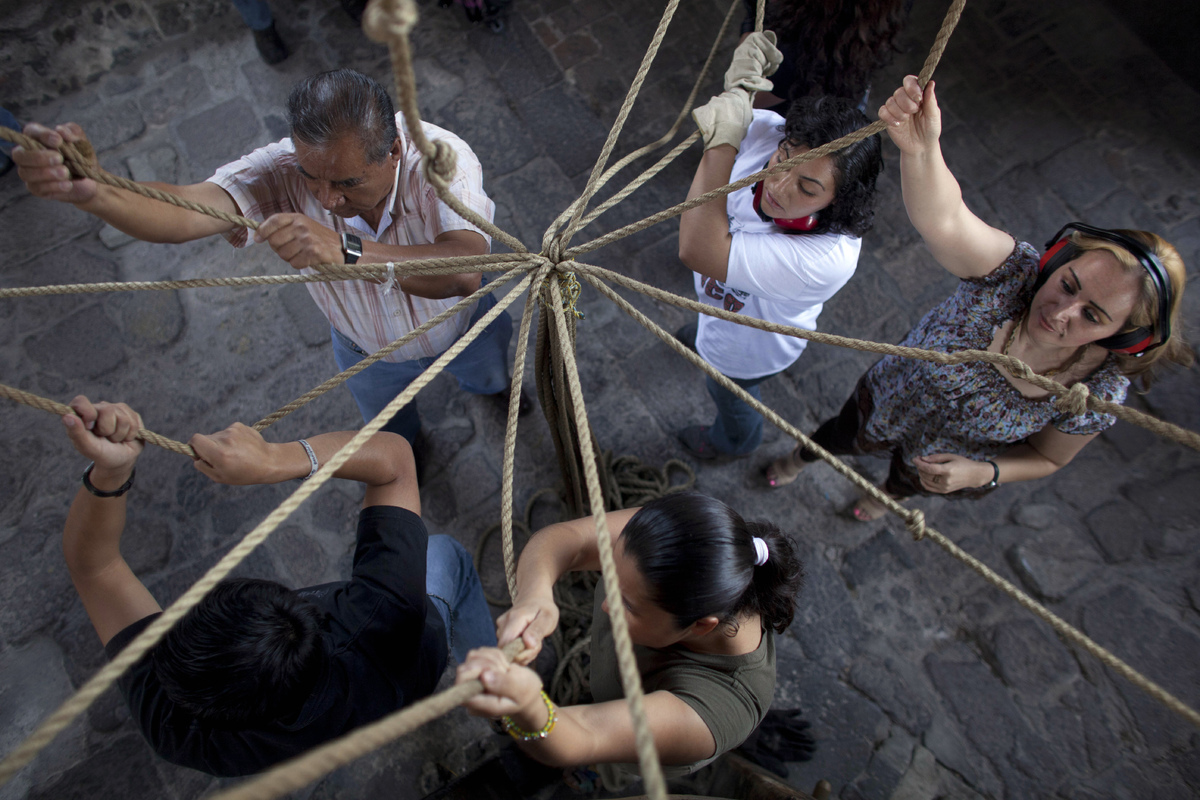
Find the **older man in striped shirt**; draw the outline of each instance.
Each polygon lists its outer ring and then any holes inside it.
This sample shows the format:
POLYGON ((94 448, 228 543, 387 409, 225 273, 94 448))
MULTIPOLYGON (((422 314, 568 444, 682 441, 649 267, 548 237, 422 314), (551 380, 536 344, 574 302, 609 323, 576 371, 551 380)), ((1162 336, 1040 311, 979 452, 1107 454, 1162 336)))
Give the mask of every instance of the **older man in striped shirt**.
MULTIPOLYGON (((262 222, 253 240, 265 242, 296 270, 322 263, 382 262, 488 253, 490 238, 438 200, 420 167, 421 154, 412 143, 383 86, 355 70, 341 69, 307 78, 293 90, 288 100, 292 137, 257 150, 221 168, 205 182, 183 186, 152 184, 181 197, 262 222)), ((69 175, 56 148, 61 140, 80 141, 86 136, 73 122, 53 130, 34 124, 25 130, 52 149, 13 152, 22 178, 34 195, 72 203, 137 238, 155 242, 184 242, 219 233, 239 248, 251 242, 246 228, 69 175)), ((335 359, 342 370, 424 323, 480 287, 481 273, 404 277, 397 287, 364 281, 307 284, 311 295, 330 322, 335 359)), ((468 317, 461 315, 448 319, 347 382, 365 420, 371 419, 496 302, 487 294, 468 317)), ((505 397, 509 386, 507 350, 512 328, 511 318, 504 312, 447 367, 465 391, 505 397)), ((448 131, 423 122, 427 138, 443 140, 456 151, 458 170, 449 190, 465 204, 490 221, 495 207, 483 190, 481 165, 466 143, 448 131)), ((414 402, 400 411, 385 428, 414 441, 421 425, 414 402)), ((532 406, 523 396, 522 414, 532 406)))

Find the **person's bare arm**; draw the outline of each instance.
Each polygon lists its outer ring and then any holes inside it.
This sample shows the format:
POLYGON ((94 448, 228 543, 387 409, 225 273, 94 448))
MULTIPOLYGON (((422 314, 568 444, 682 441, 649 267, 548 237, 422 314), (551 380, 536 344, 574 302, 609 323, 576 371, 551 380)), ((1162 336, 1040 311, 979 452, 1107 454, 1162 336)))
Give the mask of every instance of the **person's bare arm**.
MULTIPOLYGON (((500 647, 519 637, 523 639, 526 649, 520 658, 522 664, 531 663, 541 648, 543 639, 554 631, 558 622, 558 610, 553 597, 553 586, 562 575, 574 571, 600 570, 600 563, 594 516, 551 525, 538 531, 526 544, 519 557, 516 576, 517 594, 511 609, 497 619, 498 643, 500 647)), ((614 541, 638 509, 634 508, 610 512, 606 516, 609 531, 614 541)))
MULTIPOLYGON (((541 740, 518 743, 522 750, 544 764, 563 767, 601 763, 637 763, 638 757, 632 718, 625 700, 556 708, 557 718, 553 730, 541 740)), ((540 694, 542 683, 537 674, 527 667, 507 663, 500 649, 482 648, 470 652, 467 663, 459 667, 456 682, 461 684, 478 677, 487 692, 465 703, 469 713, 496 718, 505 714, 522 730, 530 732, 542 730, 548 722, 549 713, 540 694)), ((693 708, 670 692, 656 691, 646 695, 644 705, 658 755, 663 764, 689 764, 712 756, 716 748, 715 740, 707 725, 693 708)))
MULTIPOLYGON (((46 150, 27 150, 21 147, 14 148, 12 158, 17 165, 19 175, 34 195, 47 199, 70 203, 136 238, 149 242, 180 243, 232 230, 233 224, 85 178, 72 179, 57 148, 63 141, 79 143, 87 140, 83 130, 73 122, 52 129, 32 122, 23 132, 47 146, 46 150)), ((230 214, 240 213, 231 196, 217 185, 208 182, 182 186, 144 181, 143 185, 176 195, 187 200, 209 206, 230 214)))
MULTIPOLYGON (((218 483, 238 485, 278 483, 308 476, 313 465, 300 442, 271 443, 264 440, 260 433, 239 422, 226 429, 210 435, 195 434, 189 442, 199 457, 195 462, 196 468, 218 483)), ((378 505, 395 505, 420 514, 420 499, 411 447, 403 437, 389 432, 377 432, 334 473, 335 477, 364 483, 367 489, 363 507, 378 505)), ((357 434, 353 430, 314 435, 306 440, 312 449, 319 465, 326 463, 357 434)))
MULTIPOLYGON (((68 571, 86 612, 103 644, 132 623, 161 610, 159 604, 129 567, 119 551, 126 520, 126 496, 99 498, 80 486, 72 503, 63 531, 62 548, 68 571)), ((140 417, 125 404, 91 403, 86 397, 78 396, 70 403, 75 412, 62 418, 68 436, 77 451, 94 462, 89 480, 100 491, 115 491, 129 480, 144 445, 136 436, 141 427, 140 417)))
MULTIPOLYGON (((732 241, 727 213, 727 196, 723 196, 686 211, 680 216, 679 259, 692 271, 719 281, 726 280, 732 241)), ((688 192, 689 200, 728 183, 738 151, 727 144, 705 150, 688 192)))
MULTIPOLYGON (((1040 479, 1054 473, 1069 463, 1097 434, 1066 434, 1049 425, 1024 441, 1012 446, 994 460, 999 470, 998 482, 1003 484, 1040 479)), ((978 461, 951 454, 934 454, 914 459, 923 486, 930 492, 943 493, 985 486, 994 478, 995 470, 985 461, 978 461)))
POLYGON ((1014 241, 1010 235, 985 223, 968 208, 963 199, 960 187, 944 160, 940 146, 941 120, 933 81, 922 91, 915 76, 910 75, 879 111, 879 118, 888 124, 887 131, 901 153, 900 163, 903 199, 911 222, 922 237, 936 260, 948 271, 960 278, 980 277, 990 273, 1004 262, 1013 249, 1014 241))

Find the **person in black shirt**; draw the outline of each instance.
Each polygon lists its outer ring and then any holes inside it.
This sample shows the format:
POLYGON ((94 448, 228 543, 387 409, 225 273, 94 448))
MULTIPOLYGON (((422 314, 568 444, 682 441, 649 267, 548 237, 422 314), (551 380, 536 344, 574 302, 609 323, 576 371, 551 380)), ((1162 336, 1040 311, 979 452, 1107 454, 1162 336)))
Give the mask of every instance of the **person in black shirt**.
MULTIPOLYGON (((447 536, 429 537, 419 514, 419 495, 410 445, 398 435, 381 431, 334 474, 366 484, 351 580, 294 591, 268 580, 224 580, 118 682, 134 719, 155 751, 166 760, 221 777, 254 773, 376 719, 433 692, 446 664, 450 645, 463 661, 469 648, 495 643, 494 628, 476 571, 463 548, 447 536)), ((63 534, 64 557, 76 589, 110 659, 162 613, 158 603, 122 558, 118 545, 125 525, 125 499, 143 443, 135 437, 142 426, 139 415, 124 404, 94 403, 80 395, 62 420, 75 449, 92 460, 70 510, 63 534)), ((220 484, 274 483, 309 476, 348 441, 355 432, 328 433, 285 444, 267 443, 257 431, 237 423, 222 432, 192 437, 196 468, 220 484)))

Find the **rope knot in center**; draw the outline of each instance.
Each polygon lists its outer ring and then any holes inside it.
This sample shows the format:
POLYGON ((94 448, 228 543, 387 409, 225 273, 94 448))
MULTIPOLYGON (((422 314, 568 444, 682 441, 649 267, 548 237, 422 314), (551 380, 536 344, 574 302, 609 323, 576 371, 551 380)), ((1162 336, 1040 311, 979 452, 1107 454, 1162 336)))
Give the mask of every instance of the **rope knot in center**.
POLYGON ((441 140, 436 140, 432 142, 435 151, 433 157, 423 156, 422 160, 424 176, 437 188, 446 189, 456 173, 456 153, 447 143, 441 140))
POLYGON ((1058 410, 1078 416, 1088 412, 1087 400, 1090 394, 1088 387, 1083 382, 1079 382, 1070 387, 1067 393, 1055 399, 1054 404, 1058 410))
POLYGON ((374 0, 368 4, 363 14, 363 30, 371 40, 382 43, 386 43, 397 38, 407 37, 417 21, 418 13, 414 0, 374 0))
POLYGON ((923 539, 925 535, 925 518, 923 512, 918 509, 910 509, 905 517, 906 525, 907 530, 913 535, 914 540, 919 541, 923 539))

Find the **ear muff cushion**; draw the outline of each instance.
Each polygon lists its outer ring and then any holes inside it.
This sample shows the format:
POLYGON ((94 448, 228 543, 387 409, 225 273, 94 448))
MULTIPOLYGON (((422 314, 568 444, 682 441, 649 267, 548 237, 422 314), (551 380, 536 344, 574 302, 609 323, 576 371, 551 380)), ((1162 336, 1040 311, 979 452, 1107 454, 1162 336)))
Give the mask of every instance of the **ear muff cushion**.
POLYGON ((1133 330, 1122 332, 1095 342, 1099 346, 1112 351, 1127 354, 1135 354, 1149 347, 1154 341, 1154 333, 1142 326, 1133 330))

